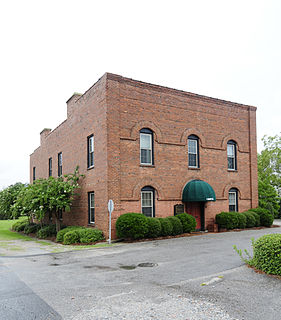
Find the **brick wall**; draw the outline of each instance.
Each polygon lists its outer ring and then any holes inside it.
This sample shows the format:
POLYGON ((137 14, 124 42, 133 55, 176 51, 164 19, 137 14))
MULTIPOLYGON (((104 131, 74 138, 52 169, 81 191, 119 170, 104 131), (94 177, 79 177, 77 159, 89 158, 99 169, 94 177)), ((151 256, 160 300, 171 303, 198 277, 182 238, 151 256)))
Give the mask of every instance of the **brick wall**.
POLYGON ((223 210, 228 212, 228 192, 231 187, 236 187, 239 191, 239 212, 258 205, 257 184, 257 169, 255 107, 238 104, 132 80, 111 74, 105 74, 98 82, 81 96, 76 94, 68 100, 68 119, 53 131, 44 131, 41 135, 41 145, 30 157, 31 180, 32 178, 32 167, 36 166, 36 178, 48 176, 48 158, 53 157, 53 173, 57 175, 57 154, 62 151, 63 161, 63 173, 72 173, 76 165, 80 165, 80 172, 86 175, 81 184, 80 196, 74 204, 71 214, 64 213, 64 223, 86 225, 88 221, 87 194, 90 190, 95 192, 96 213, 96 226, 108 233, 107 201, 112 198, 116 206, 113 215, 113 237, 115 222, 119 215, 126 212, 141 212, 140 194, 141 188, 148 185, 153 186, 156 191, 155 211, 157 217, 173 215, 173 206, 181 201, 182 190, 187 182, 193 179, 200 179, 209 183, 216 193, 217 201, 205 203, 205 225, 212 223, 216 214, 223 210), (154 133, 154 166, 150 167, 141 166, 139 158, 139 130, 143 128, 150 128, 154 133), (191 133, 199 136, 200 169, 188 169, 187 138, 191 133), (235 140, 237 144, 237 171, 233 172, 227 170, 227 157, 226 148, 228 140, 235 140), (87 137, 94 133, 95 141, 95 167, 87 171, 87 137))

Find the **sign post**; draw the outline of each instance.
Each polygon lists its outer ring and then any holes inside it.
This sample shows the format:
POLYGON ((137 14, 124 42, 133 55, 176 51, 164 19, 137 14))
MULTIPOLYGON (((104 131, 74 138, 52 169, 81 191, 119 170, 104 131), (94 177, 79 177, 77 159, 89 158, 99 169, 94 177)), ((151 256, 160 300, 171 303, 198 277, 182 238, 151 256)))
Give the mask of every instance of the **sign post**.
POLYGON ((113 200, 110 199, 108 202, 109 219, 109 236, 108 243, 111 244, 111 215, 114 209, 114 204, 113 200))

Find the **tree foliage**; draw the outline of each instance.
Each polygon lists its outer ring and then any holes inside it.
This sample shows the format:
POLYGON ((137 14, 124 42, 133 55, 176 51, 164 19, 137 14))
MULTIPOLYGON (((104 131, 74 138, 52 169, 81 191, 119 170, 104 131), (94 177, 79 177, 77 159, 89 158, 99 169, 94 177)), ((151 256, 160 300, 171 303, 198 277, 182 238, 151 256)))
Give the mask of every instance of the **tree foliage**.
POLYGON ((264 136, 262 140, 264 144, 264 149, 258 156, 258 176, 259 202, 259 206, 268 210, 276 217, 278 216, 280 208, 281 186, 281 135, 276 135, 272 137, 270 136, 264 136))
POLYGON ((13 217, 12 212, 12 207, 17 199, 18 195, 25 186, 23 183, 18 182, 18 183, 9 186, 1 191, 0 192, 0 219, 4 220, 5 219, 10 219, 13 217))
POLYGON ((50 177, 47 179, 41 179, 35 180, 33 184, 29 185, 21 191, 13 207, 13 213, 14 217, 18 217, 22 215, 27 215, 30 219, 35 218, 40 221, 42 221, 46 215, 46 214, 50 212, 55 214, 57 229, 58 232, 60 228, 59 214, 59 210, 70 211, 71 205, 77 190, 79 188, 78 179, 84 175, 79 174, 78 166, 73 173, 58 178, 50 177))

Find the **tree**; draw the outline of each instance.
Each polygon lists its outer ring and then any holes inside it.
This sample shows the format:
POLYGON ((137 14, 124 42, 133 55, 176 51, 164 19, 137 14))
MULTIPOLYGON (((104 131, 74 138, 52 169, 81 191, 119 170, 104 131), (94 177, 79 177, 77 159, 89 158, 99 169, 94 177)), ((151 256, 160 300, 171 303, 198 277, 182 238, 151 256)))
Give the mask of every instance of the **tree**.
POLYGON ((17 199, 18 195, 25 186, 23 183, 18 182, 0 191, 0 219, 10 219, 13 217, 12 212, 12 207, 17 199))
POLYGON ((276 135, 272 137, 268 136, 264 136, 262 139, 265 149, 258 155, 258 159, 259 195, 259 206, 260 206, 270 211, 276 217, 278 216, 280 209, 281 185, 281 136, 276 135))
POLYGON ((75 173, 62 176, 57 178, 51 177, 47 179, 39 179, 34 181, 34 183, 28 186, 22 191, 13 207, 13 213, 15 217, 22 215, 28 215, 31 221, 34 218, 42 222, 47 213, 54 213, 56 222, 56 228, 58 232, 60 229, 60 225, 59 214, 60 210, 70 211, 73 199, 77 193, 75 192, 79 187, 78 181, 80 177, 84 177, 80 173, 77 166, 74 172, 75 173))

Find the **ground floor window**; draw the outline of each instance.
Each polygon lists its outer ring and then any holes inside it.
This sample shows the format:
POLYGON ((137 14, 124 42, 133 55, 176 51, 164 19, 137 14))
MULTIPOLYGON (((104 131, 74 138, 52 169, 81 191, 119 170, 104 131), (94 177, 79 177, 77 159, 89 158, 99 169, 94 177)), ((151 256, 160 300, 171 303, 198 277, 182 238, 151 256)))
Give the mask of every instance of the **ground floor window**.
POLYGON ((88 195, 88 220, 89 224, 91 224, 95 223, 95 199, 94 192, 89 192, 88 195))
POLYGON ((231 188, 229 191, 229 212, 238 212, 238 190, 235 188, 231 188))
POLYGON ((155 202, 154 195, 155 193, 154 188, 150 187, 151 186, 147 186, 141 189, 141 201, 142 213, 148 217, 154 217, 155 215, 155 202))

